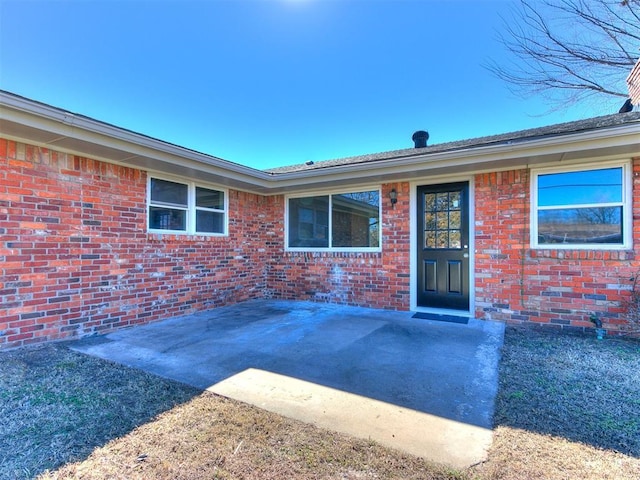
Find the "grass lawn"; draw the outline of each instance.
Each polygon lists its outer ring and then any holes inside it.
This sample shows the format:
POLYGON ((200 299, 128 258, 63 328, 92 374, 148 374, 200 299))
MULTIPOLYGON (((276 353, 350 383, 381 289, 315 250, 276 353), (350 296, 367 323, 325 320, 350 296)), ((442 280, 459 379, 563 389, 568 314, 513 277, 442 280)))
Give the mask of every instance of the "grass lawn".
POLYGON ((541 332, 508 327, 500 365, 500 386, 496 406, 494 441, 487 461, 468 470, 458 471, 365 441, 328 431, 132 369, 70 351, 62 343, 0 353, 0 479, 44 478, 203 479, 454 479, 463 480, 532 479, 640 479, 640 341, 611 338, 599 342, 593 337, 541 332))

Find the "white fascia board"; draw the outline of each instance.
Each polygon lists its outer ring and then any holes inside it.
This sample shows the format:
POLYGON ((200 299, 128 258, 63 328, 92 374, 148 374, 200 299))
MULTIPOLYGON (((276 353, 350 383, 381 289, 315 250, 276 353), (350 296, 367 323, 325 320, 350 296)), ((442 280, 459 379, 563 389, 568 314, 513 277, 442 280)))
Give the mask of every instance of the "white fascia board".
POLYGON ((602 155, 603 150, 632 155, 640 155, 640 122, 585 131, 530 139, 524 138, 498 144, 486 145, 432 153, 406 153, 385 159, 277 174, 268 173, 184 148, 23 98, 0 92, 0 121, 4 120, 52 134, 48 146, 55 148, 66 143, 72 146, 78 142, 88 148, 92 146, 108 150, 112 155, 96 158, 150 171, 172 169, 196 176, 203 174, 223 179, 227 186, 266 195, 283 193, 314 186, 321 187, 333 184, 340 185, 392 181, 448 172, 467 173, 523 166, 552 161, 562 161, 566 156, 575 157, 590 151, 602 155))
POLYGON ((82 116, 75 115, 52 107, 0 92, 0 121, 11 122, 52 134, 48 145, 55 149, 56 145, 68 142, 82 143, 116 151, 122 153, 114 158, 104 158, 105 160, 123 164, 138 158, 163 161, 179 165, 192 170, 200 170, 211 174, 224 176, 230 179, 260 188, 267 188, 273 175, 268 173, 191 150, 82 116))
POLYGON ((291 189, 297 186, 307 186, 334 181, 343 183, 350 179, 356 182, 370 183, 372 178, 389 178, 396 181, 403 177, 409 179, 432 172, 458 170, 460 174, 500 169, 524 167, 528 165, 549 162, 561 162, 569 155, 573 157, 583 155, 587 161, 591 156, 587 152, 599 152, 597 157, 602 157, 602 150, 611 150, 611 154, 619 154, 615 149, 626 155, 640 155, 640 124, 632 124, 593 131, 561 135, 533 140, 522 140, 504 144, 473 147, 465 149, 385 159, 367 163, 351 164, 279 174, 277 178, 277 187, 291 189))

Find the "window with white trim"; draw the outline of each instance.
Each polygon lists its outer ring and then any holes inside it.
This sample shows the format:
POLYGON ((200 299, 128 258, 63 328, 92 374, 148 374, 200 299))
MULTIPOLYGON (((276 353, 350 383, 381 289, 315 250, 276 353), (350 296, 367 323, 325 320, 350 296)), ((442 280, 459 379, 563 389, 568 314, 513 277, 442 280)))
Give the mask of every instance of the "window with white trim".
POLYGON ((629 197, 628 165, 619 163, 596 167, 532 171, 532 246, 540 248, 581 248, 600 249, 629 247, 630 240, 631 204, 629 197))
POLYGON ((224 191, 210 188, 196 184, 150 177, 149 182, 149 189, 148 227, 150 232, 171 233, 206 234, 222 235, 226 234, 226 195, 224 191))
POLYGON ((380 251, 380 190, 375 190, 360 191, 288 198, 287 207, 287 248, 298 250, 339 250, 380 251))

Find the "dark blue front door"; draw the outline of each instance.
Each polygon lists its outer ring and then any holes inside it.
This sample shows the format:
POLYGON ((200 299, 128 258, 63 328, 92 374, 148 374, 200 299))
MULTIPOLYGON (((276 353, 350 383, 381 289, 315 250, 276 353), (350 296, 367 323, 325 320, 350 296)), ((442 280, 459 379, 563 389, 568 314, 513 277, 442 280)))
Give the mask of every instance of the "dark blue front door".
POLYGON ((418 234, 418 259, 417 306, 424 307, 464 310, 469 310, 469 187, 468 182, 423 186, 417 188, 418 208, 418 220, 417 224, 418 234))

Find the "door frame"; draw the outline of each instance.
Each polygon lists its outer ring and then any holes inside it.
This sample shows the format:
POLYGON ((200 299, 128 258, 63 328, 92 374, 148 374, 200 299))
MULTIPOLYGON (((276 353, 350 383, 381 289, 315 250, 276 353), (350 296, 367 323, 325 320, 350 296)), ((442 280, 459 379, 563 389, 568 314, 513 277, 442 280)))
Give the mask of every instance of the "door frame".
POLYGON ((473 176, 450 176, 445 177, 433 177, 410 181, 410 310, 416 312, 456 315, 460 316, 473 317, 475 310, 475 192, 473 176), (469 226, 469 261, 468 265, 469 271, 469 311, 459 310, 423 307, 417 305, 418 262, 417 245, 417 203, 418 199, 417 190, 418 186, 437 185, 457 182, 468 182, 469 190, 469 226))

